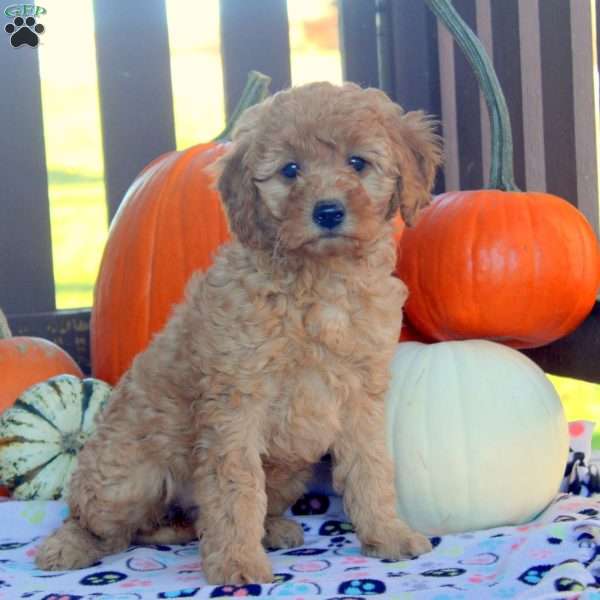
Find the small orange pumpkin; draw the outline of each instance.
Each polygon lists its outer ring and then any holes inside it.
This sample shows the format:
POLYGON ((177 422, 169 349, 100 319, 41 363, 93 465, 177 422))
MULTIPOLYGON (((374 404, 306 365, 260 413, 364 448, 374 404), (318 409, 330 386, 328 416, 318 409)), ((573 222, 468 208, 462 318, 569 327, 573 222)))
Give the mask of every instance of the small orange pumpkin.
POLYGON ((594 231, 581 213, 566 201, 550 194, 479 190, 446 193, 440 196, 425 210, 416 226, 405 231, 400 243, 399 274, 410 289, 406 312, 413 325, 427 337, 439 340, 487 338, 518 348, 534 347, 549 343, 571 332, 589 313, 594 303, 600 280, 600 255, 594 231))
MULTIPOLYGON (((230 236, 227 219, 206 168, 223 154, 231 124, 215 141, 197 145, 186 150, 164 154, 148 165, 133 182, 113 220, 96 282, 91 322, 91 348, 92 370, 95 377, 114 385, 129 367, 134 357, 147 346, 152 336, 164 326, 173 306, 182 300, 186 283, 194 271, 207 269, 212 263, 214 253, 230 236)), ((232 121, 247 107, 266 97, 270 79, 260 73, 252 72, 232 121)))
POLYGON ((589 313, 594 303, 600 282, 600 250, 594 231, 581 213, 567 201, 547 193, 520 192, 514 182, 512 137, 506 101, 490 60, 478 39, 458 14, 449 0, 426 0, 429 7, 450 32, 472 66, 488 105, 492 145, 489 189, 452 192, 440 195, 422 214, 420 221, 401 238, 397 273, 410 288, 406 311, 414 326, 426 336, 438 340, 487 338, 518 348, 534 347, 549 343, 571 332, 589 313))
POLYGON ((0 370, 2 377, 0 384, 0 412, 11 406, 21 393, 33 385, 59 374, 70 374, 80 377, 84 377, 82 371, 71 357, 57 345, 45 339, 33 337, 12 337, 10 330, 2 311, 0 311, 0 370))

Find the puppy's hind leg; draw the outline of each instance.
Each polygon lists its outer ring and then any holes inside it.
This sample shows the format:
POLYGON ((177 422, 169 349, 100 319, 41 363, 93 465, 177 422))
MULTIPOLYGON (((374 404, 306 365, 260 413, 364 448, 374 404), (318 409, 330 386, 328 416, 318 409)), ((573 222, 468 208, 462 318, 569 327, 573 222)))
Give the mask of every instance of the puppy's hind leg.
MULTIPOLYGON (((71 480, 69 495, 70 516, 60 529, 46 539, 37 550, 36 563, 41 569, 56 570, 80 568, 90 565, 103 556, 126 549, 130 543, 136 531, 147 527, 149 523, 157 523, 172 492, 173 482, 166 461, 170 460, 166 448, 157 448, 160 459, 150 454, 147 447, 123 441, 127 432, 116 432, 114 428, 100 428, 80 452, 78 464, 71 480)), ((161 440, 158 436, 151 436, 150 443, 161 440)))
POLYGON ((130 466, 128 472, 116 473, 110 478, 97 479, 86 467, 88 460, 84 449, 71 485, 70 508, 71 514, 65 523, 42 543, 36 556, 36 564, 44 570, 60 570, 82 568, 92 564, 104 556, 125 550, 131 542, 136 531, 147 527, 149 523, 157 523, 165 504, 165 477, 158 466, 146 463, 130 466))
POLYGON ((312 475, 312 466, 308 465, 297 466, 282 464, 280 465, 269 465, 265 467, 266 479, 266 489, 268 502, 267 507, 267 515, 265 521, 265 534, 262 542, 266 547, 275 549, 299 547, 304 543, 304 533, 300 524, 294 520, 283 517, 284 512, 304 493, 306 484, 312 475))
POLYGON ((80 525, 76 519, 68 518, 61 527, 43 541, 36 556, 36 563, 39 568, 45 570, 62 570, 83 568, 88 566, 107 555, 126 549, 130 541, 126 538, 113 538, 106 540, 98 537, 80 525))

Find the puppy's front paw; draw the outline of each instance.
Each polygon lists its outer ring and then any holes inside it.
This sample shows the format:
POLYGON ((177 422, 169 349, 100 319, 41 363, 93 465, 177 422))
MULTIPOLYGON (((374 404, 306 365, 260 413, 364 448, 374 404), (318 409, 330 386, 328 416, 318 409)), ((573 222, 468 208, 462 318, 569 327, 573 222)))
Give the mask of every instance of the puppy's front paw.
POLYGON ((267 517, 265 524, 265 536, 262 543, 268 548, 278 549, 299 547, 304 543, 304 533, 302 528, 296 521, 282 517, 267 517))
POLYGON ((363 542, 362 551, 363 555, 379 558, 397 560, 404 558, 411 558, 428 552, 432 550, 432 546, 428 538, 421 534, 413 531, 403 525, 391 528, 377 538, 363 542))
POLYGON ((61 530, 45 539, 38 549, 35 559, 35 563, 39 569, 50 571, 59 571, 84 568, 94 563, 97 558, 97 554, 93 550, 80 543, 73 543, 80 540, 66 539, 61 530))
POLYGON ((207 582, 212 585, 222 585, 226 584, 243 585, 251 583, 269 583, 273 581, 273 575, 270 562, 262 547, 251 552, 247 549, 232 549, 232 551, 213 555, 204 560, 202 566, 207 582))

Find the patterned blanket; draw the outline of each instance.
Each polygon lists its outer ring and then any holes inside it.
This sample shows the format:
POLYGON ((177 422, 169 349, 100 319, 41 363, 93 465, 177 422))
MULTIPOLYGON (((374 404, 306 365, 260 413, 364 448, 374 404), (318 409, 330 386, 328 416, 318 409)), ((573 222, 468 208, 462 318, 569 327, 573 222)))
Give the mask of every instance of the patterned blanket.
POLYGON ((24 502, 8 501, 0 503, 0 600, 139 600, 149 598, 284 597, 295 600, 321 599, 350 600, 376 595, 391 600, 396 598, 441 600, 502 598, 589 599, 600 600, 600 495, 593 494, 598 471, 588 463, 580 441, 572 440, 572 451, 562 487, 572 493, 561 493, 542 515, 527 525, 431 538, 435 550, 417 559, 398 561, 386 561, 361 556, 359 543, 344 514, 339 497, 314 492, 307 495, 292 508, 291 515, 301 523, 305 531, 305 544, 302 548, 269 552, 277 579, 272 585, 208 586, 203 578, 197 543, 177 546, 135 546, 123 553, 109 557, 89 568, 78 571, 49 573, 38 570, 33 561, 40 539, 59 525, 68 512, 64 502, 24 502))

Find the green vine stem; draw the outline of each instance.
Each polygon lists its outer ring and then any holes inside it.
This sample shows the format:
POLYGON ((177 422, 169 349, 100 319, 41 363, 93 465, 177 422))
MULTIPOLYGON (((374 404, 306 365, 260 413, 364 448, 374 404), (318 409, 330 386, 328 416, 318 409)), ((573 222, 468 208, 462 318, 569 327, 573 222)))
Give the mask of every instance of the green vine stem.
POLYGON ((249 72, 246 84, 242 92, 240 99, 233 112, 224 129, 213 141, 218 142, 223 142, 229 140, 232 132, 239 117, 246 109, 264 100, 269 94, 269 86, 272 79, 268 76, 254 70, 249 72))
POLYGON ((12 334, 6 317, 3 311, 0 308, 0 340, 4 339, 8 339, 12 337, 12 334))
POLYGON ((491 61, 481 42, 453 7, 451 0, 424 0, 439 20, 444 24, 465 55, 473 70, 484 96, 488 109, 491 126, 491 162, 489 182, 488 187, 505 191, 519 191, 514 181, 513 164, 513 146, 510 119, 505 98, 491 61))

